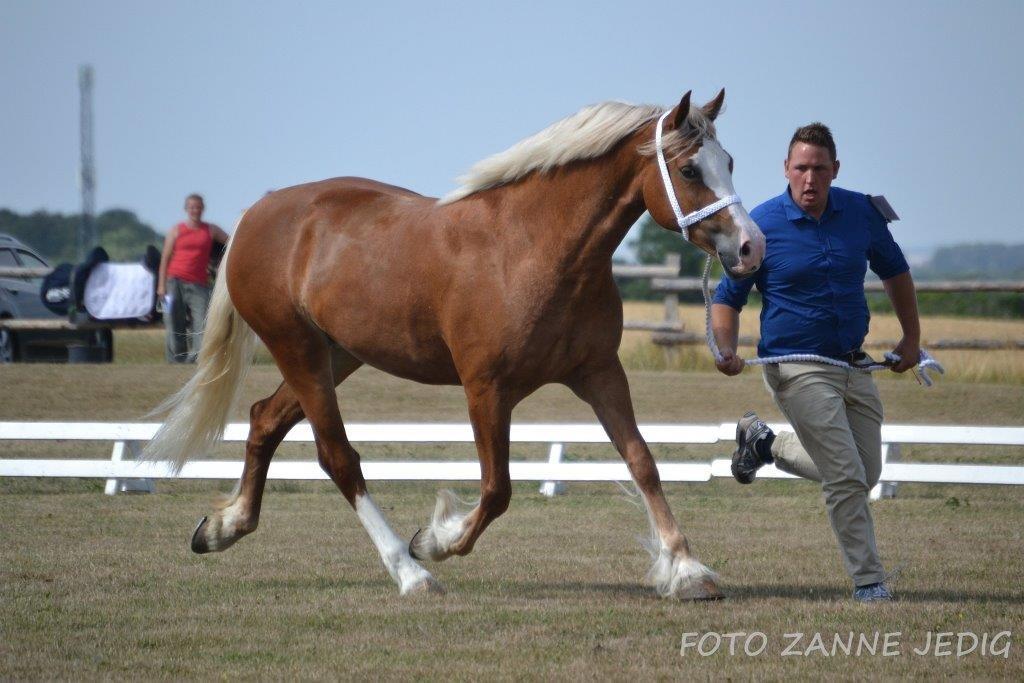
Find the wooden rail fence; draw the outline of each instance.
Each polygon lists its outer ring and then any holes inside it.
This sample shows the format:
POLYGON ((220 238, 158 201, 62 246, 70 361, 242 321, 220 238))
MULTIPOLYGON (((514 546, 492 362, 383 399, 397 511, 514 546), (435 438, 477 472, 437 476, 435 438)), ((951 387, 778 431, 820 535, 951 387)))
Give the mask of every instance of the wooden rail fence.
MULTIPOLYGON (((663 294, 664 313, 662 321, 624 320, 624 329, 651 331, 653 343, 667 347, 704 343, 704 331, 690 332, 684 330, 679 313, 679 293, 701 292, 702 278, 679 276, 681 260, 679 254, 669 254, 662 265, 613 264, 613 275, 617 278, 650 280, 651 290, 663 294)), ((917 292, 999 292, 1024 293, 1024 281, 923 281, 916 283, 917 292)), ((0 319, 0 327, 15 330, 65 330, 110 328, 111 324, 95 321, 74 322, 56 319, 9 319, 0 319)), ((1024 349, 1024 340, 958 339, 927 340, 928 349, 1024 349)), ((0 267, 0 277, 33 278, 46 276, 51 270, 47 268, 6 267, 0 267)), ((865 283, 865 290, 869 292, 884 292, 881 281, 873 280, 865 283)), ((891 348, 896 343, 887 340, 871 342, 867 345, 891 348)), ((756 339, 742 338, 739 342, 744 345, 756 345, 756 339)))

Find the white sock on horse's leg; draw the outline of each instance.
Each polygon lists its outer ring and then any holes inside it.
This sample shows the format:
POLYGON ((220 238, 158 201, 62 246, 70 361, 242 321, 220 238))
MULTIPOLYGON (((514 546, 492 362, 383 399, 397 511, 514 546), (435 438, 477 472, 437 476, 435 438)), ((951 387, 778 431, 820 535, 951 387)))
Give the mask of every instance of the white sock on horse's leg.
POLYGON ((647 574, 647 580, 662 597, 694 600, 717 599, 723 597, 716 584, 718 579, 717 574, 693 557, 676 550, 660 529, 648 503, 644 497, 644 505, 650 527, 650 538, 644 545, 652 557, 653 563, 647 574))
POLYGON ((194 531, 191 543, 193 551, 198 553, 219 552, 231 547, 237 540, 255 530, 257 525, 257 519, 250 514, 252 508, 248 500, 238 495, 239 487, 236 486, 235 492, 221 502, 217 511, 202 519, 194 531))
POLYGON ((417 556, 435 561, 441 561, 451 556, 455 545, 466 533, 468 513, 458 511, 460 507, 467 507, 451 490, 443 489, 438 492, 434 511, 429 525, 418 532, 411 545, 417 556))
POLYGON ((663 545, 655 551, 651 551, 653 563, 646 577, 661 597, 671 597, 683 599, 709 599, 722 597, 718 592, 709 590, 707 582, 716 582, 718 577, 713 571, 694 558, 678 555, 663 545))
POLYGON ((443 592, 443 588, 435 578, 410 555, 407 545, 391 528, 383 514, 368 493, 355 496, 355 510, 361 522, 377 549, 386 568, 393 579, 399 586, 401 595, 419 592, 443 592))

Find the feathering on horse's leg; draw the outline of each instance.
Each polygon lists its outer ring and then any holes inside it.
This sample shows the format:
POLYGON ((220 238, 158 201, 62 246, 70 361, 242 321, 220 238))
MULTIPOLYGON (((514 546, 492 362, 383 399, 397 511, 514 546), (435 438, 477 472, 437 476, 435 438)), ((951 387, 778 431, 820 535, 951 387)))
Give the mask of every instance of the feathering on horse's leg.
POLYGON ((453 554, 452 547, 465 534, 467 517, 476 506, 462 501, 451 490, 443 489, 438 492, 434 510, 428 525, 418 530, 409 543, 409 549, 412 556, 420 560, 428 559, 437 562, 445 560, 453 554))
POLYGON ((697 560, 690 552, 687 540, 681 532, 664 495, 656 465, 648 447, 637 427, 625 372, 616 358, 601 368, 582 370, 568 386, 590 405, 626 464, 643 498, 651 532, 651 539, 647 546, 654 562, 646 578, 661 596, 688 599, 717 599, 722 597, 715 573, 697 560))
POLYGON ((410 551, 414 557, 441 561, 453 555, 465 555, 471 552, 478 538, 490 523, 507 510, 512 492, 509 471, 509 436, 512 402, 504 393, 490 385, 478 389, 471 384, 467 384, 466 389, 470 418, 473 425, 482 472, 480 500, 468 513, 452 491, 440 490, 431 523, 425 528, 419 530, 410 542, 410 551))

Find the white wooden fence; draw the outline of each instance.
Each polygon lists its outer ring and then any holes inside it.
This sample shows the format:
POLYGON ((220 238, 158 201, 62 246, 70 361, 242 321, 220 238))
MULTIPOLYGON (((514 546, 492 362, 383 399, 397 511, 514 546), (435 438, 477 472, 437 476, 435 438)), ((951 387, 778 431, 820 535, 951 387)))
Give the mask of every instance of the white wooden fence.
MULTIPOLYGON (((152 491, 154 479, 237 479, 241 475, 242 461, 192 460, 178 474, 169 473, 166 463, 136 462, 134 458, 160 425, 152 423, 90 423, 0 422, 0 477, 79 477, 108 479, 105 492, 152 491), (12 440, 113 442, 110 460, 52 459, 3 459, 3 442, 12 440)), ((884 425, 882 431, 884 465, 880 483, 872 493, 872 498, 894 495, 899 482, 1024 485, 1024 466, 900 463, 899 448, 905 444, 988 445, 1024 446, 1024 427, 884 425)), ((631 481, 624 462, 565 462, 566 444, 609 443, 606 434, 598 424, 518 424, 511 427, 511 442, 549 444, 549 461, 513 461, 509 468, 514 481, 540 481, 542 494, 552 495, 562 489, 562 482, 631 481)), ((470 424, 389 424, 350 424, 345 427, 350 440, 356 443, 473 443, 473 433, 470 424)), ((361 463, 366 480, 413 481, 474 481, 481 476, 478 461, 367 461, 361 463)), ((720 444, 724 455, 732 452, 735 423, 706 425, 641 425, 643 437, 651 444, 720 444)), ((729 457, 704 462, 658 462, 663 482, 707 482, 713 477, 731 477, 729 457)), ((328 478, 315 461, 275 460, 269 468, 268 479, 323 480, 328 478)), ((284 440, 292 442, 313 442, 312 428, 306 422, 294 427, 284 440)), ((248 424, 229 424, 223 439, 228 442, 245 442, 248 424)), ((770 465, 758 472, 758 478, 792 478, 770 465)), ((775 431, 789 430, 788 424, 774 424, 775 431)))

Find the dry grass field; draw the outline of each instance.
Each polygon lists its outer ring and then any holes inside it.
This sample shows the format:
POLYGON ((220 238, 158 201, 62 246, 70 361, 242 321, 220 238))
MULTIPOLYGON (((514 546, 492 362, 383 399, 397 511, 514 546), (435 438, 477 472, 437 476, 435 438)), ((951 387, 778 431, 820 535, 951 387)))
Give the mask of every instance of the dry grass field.
MULTIPOLYGON (((100 481, 0 479, 0 679, 402 679, 415 677, 464 679, 817 678, 965 677, 1019 680, 1024 676, 1024 589, 1022 581, 1024 490, 1001 487, 904 485, 898 498, 874 505, 882 555, 889 568, 903 567, 894 585, 902 601, 877 609, 852 604, 818 491, 808 482, 774 481, 742 487, 730 481, 666 487, 671 502, 700 557, 721 573, 728 600, 707 605, 660 600, 642 583, 648 560, 638 541, 646 522, 634 502, 614 485, 572 485, 567 495, 546 500, 530 485, 517 485, 510 511, 487 531, 473 554, 431 568, 450 591, 443 597, 399 598, 355 517, 329 484, 273 483, 267 491, 260 530, 222 555, 192 556, 187 545, 192 526, 229 483, 161 483, 155 495, 106 497, 100 481), (994 633, 1012 631, 1009 655, 914 655, 931 632, 994 633), (899 632, 900 654, 782 656, 797 632, 805 634, 795 651, 806 652, 816 632, 828 640, 899 632), (679 655, 683 633, 764 632, 768 647, 757 657, 720 650, 711 656, 679 655)), ((185 381, 191 369, 141 362, 155 353, 145 332, 126 343, 119 339, 121 363, 110 366, 0 366, 0 420, 135 420, 185 381)), ((779 419, 755 371, 730 380, 707 372, 633 371, 629 378, 641 422, 718 422, 750 408, 779 419)), ((944 379, 927 391, 905 376, 880 383, 890 422, 1022 424, 1024 397, 1018 385, 944 379)), ((348 421, 463 421, 467 416, 460 388, 418 386, 364 368, 343 384, 338 396, 348 421)), ((408 538, 430 513, 435 484, 381 484, 372 490, 399 533, 408 538)), ((515 412, 517 421, 591 421, 590 410, 561 387, 544 387, 515 412)), ((1020 449, 954 449, 910 448, 906 459, 1022 463, 1020 449)), ((3 457, 108 455, 109 446, 2 443, 3 457)), ((362 448, 365 458, 467 458, 470 448, 362 448)), ((270 392, 279 380, 275 367, 258 364, 246 384, 244 404, 270 392)), ((657 449, 659 460, 709 458, 716 448, 657 449)), ((610 445, 568 450, 570 458, 615 458, 610 445)), ((311 447, 294 445, 280 456, 314 458, 311 447)), ((543 449, 523 447, 513 457, 543 458, 543 449)), ((463 498, 475 497, 472 485, 454 487, 463 498)), ((238 446, 220 454, 239 458, 238 446)))
MULTIPOLYGON (((947 371, 946 378, 959 380, 1024 384, 1024 350, 937 350, 931 349, 947 371)), ((627 366, 637 369, 713 370, 714 364, 705 345, 684 346, 670 354, 650 343, 650 332, 626 331, 624 336, 620 354, 627 366)), ((930 341, 955 339, 987 339, 1007 341, 1024 339, 1024 320, 994 320, 946 317, 924 317, 922 321, 922 332, 925 348, 930 341)), ((870 345, 874 342, 893 341, 900 339, 900 328, 894 315, 873 314, 867 341, 870 352, 878 358, 887 348, 870 345)), ((663 305, 656 302, 625 302, 624 315, 627 320, 661 321, 664 315, 663 305)), ((705 327, 705 314, 703 306, 687 305, 680 307, 680 317, 686 331, 703 335, 705 327)), ((748 306, 741 315, 741 336, 757 336, 760 306, 748 306)), ((741 348, 741 355, 748 357, 757 356, 754 347, 741 348)), ((883 373, 881 378, 890 379, 891 375, 883 373)))
MULTIPOLYGON (((1018 350, 944 350, 934 352, 946 369, 948 379, 975 382, 1024 384, 1024 349, 1018 350)), ((669 352, 651 343, 649 331, 625 331, 620 352, 626 368, 634 370, 650 370, 713 371, 714 367, 709 351, 704 345, 683 346, 669 352)), ((947 339, 967 339, 1024 340, 1024 320, 991 320, 960 318, 927 317, 922 320, 924 342, 947 339)), ((162 362, 162 331, 158 330, 117 331, 115 344, 117 364, 147 364, 162 362)), ((895 340, 900 336, 898 323, 893 315, 873 315, 868 342, 895 340)), ((625 302, 624 315, 627 320, 660 321, 663 317, 663 305, 655 302, 625 302)), ((686 305, 679 308, 685 331, 703 335, 704 324, 704 306, 686 305)), ((757 332, 759 308, 751 305, 741 315, 741 335, 754 336, 757 332)), ((257 363, 271 363, 269 355, 262 349, 257 356, 257 363)), ((740 353, 746 357, 756 357, 756 348, 743 347, 740 353)), ((882 347, 869 347, 878 358, 886 349, 882 347)), ((888 372, 880 375, 884 380, 897 379, 888 372)))

